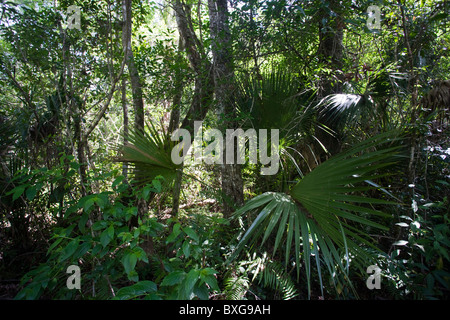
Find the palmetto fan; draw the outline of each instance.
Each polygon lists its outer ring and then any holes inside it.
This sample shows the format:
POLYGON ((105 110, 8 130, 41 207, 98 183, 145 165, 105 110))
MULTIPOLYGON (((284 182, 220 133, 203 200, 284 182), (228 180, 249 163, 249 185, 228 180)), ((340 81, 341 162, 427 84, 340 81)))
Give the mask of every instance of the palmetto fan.
POLYGON ((119 155, 116 160, 122 162, 129 163, 134 169, 134 177, 138 184, 145 184, 150 182, 158 176, 163 176, 166 186, 170 185, 176 177, 176 172, 182 166, 174 164, 171 158, 171 152, 173 148, 177 143, 172 141, 165 131, 159 132, 151 122, 146 128, 144 132, 132 129, 127 136, 127 142, 119 148, 119 155))
MULTIPOLYGON (((242 218, 252 212, 259 213, 241 239, 228 261, 233 261, 245 247, 251 250, 256 249, 258 242, 261 246, 270 239, 274 239, 273 254, 283 247, 286 266, 291 260, 293 247, 293 259, 297 267, 297 275, 300 275, 300 257, 303 257, 309 293, 311 289, 311 257, 315 258, 320 282, 322 285, 322 266, 326 267, 331 275, 341 272, 351 287, 348 271, 350 259, 366 267, 372 264, 372 257, 362 247, 375 247, 368 234, 357 227, 369 227, 383 230, 387 227, 373 221, 368 217, 389 217, 373 207, 377 206, 398 203, 385 200, 372 198, 361 195, 362 192, 377 189, 376 184, 371 180, 384 176, 378 171, 393 163, 401 147, 392 143, 396 140, 390 132, 369 139, 319 165, 302 179, 291 189, 289 194, 268 192, 260 195, 250 200, 234 214, 234 218, 242 218)), ((333 276, 334 286, 338 285, 333 276)))
POLYGON ((256 77, 244 77, 238 81, 238 89, 236 101, 236 105, 239 115, 247 120, 241 125, 245 129, 249 128, 260 129, 280 129, 280 145, 290 145, 296 138, 299 132, 304 133, 309 131, 313 124, 313 119, 314 113, 312 108, 308 108, 312 94, 303 88, 295 76, 283 69, 275 69, 274 71, 263 73, 260 78, 256 77))

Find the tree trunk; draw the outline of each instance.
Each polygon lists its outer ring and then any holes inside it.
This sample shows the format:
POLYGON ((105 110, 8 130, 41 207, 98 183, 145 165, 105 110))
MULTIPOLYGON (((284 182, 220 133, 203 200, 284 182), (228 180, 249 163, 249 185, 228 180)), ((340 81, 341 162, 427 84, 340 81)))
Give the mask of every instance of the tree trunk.
MULTIPOLYGON (((343 19, 341 6, 337 0, 328 1, 330 10, 337 15, 333 16, 327 11, 323 9, 321 11, 319 25, 319 42, 318 53, 319 61, 325 65, 325 67, 334 71, 338 70, 342 70, 343 46, 343 19), (322 21, 326 21, 324 25, 322 21)), ((325 118, 318 117, 318 121, 326 126, 335 132, 335 137, 319 128, 317 129, 315 134, 317 138, 326 148, 329 154, 333 155, 339 153, 341 149, 341 144, 336 127, 325 118)), ((339 93, 343 90, 341 81, 334 78, 330 78, 330 74, 322 74, 319 85, 318 96, 319 99, 331 94, 339 93)), ((322 147, 316 142, 314 148, 323 162, 327 156, 322 147)))
POLYGON ((144 106, 142 88, 142 84, 137 68, 135 64, 134 57, 131 44, 132 24, 132 19, 131 0, 122 0, 123 18, 123 22, 124 20, 122 39, 126 54, 126 63, 128 68, 132 90, 133 101, 135 116, 135 129, 144 131, 144 106))
MULTIPOLYGON (((183 91, 183 78, 181 73, 179 70, 175 70, 175 90, 172 102, 172 107, 169 124, 168 131, 170 135, 174 131, 179 128, 180 120, 180 109, 183 91)), ((180 203, 180 196, 182 183, 183 171, 183 166, 177 171, 177 172, 174 184, 173 194, 172 209, 172 215, 177 217, 180 203)), ((181 38, 178 47, 178 58, 181 58, 180 52, 182 51, 181 38)))
MULTIPOLYGON (((334 71, 342 69, 343 47, 343 27, 344 25, 341 13, 342 9, 341 10, 342 5, 336 0, 328 1, 330 10, 334 12, 335 16, 331 15, 329 11, 321 10, 319 25, 319 42, 318 53, 319 61, 327 66, 326 67, 334 71), (322 21, 326 21, 324 25, 322 21)), ((337 93, 341 91, 341 83, 328 78, 323 78, 321 82, 322 82, 320 87, 319 96, 324 96, 333 93, 337 93)))
MULTIPOLYGON (((134 57, 131 44, 132 28, 132 6, 131 0, 122 0, 123 27, 122 34, 122 42, 125 53, 125 59, 129 74, 131 84, 133 101, 135 120, 135 131, 144 133, 144 106, 142 88, 142 83, 136 66, 134 61, 134 57)), ((147 211, 147 202, 143 199, 137 199, 138 215, 139 217, 143 217, 147 211)), ((139 173, 135 171, 135 177, 139 182, 139 173)))
MULTIPOLYGON (((129 123, 128 114, 128 109, 126 95, 126 79, 122 78, 121 96, 121 100, 123 112, 123 141, 124 145, 127 144, 128 140, 128 127, 129 123)), ((125 161, 123 164, 122 170, 122 174, 125 178, 125 181, 127 181, 128 175, 128 165, 125 161)))
POLYGON ((186 51, 190 64, 196 75, 194 93, 190 107, 187 114, 181 124, 181 128, 188 130, 192 137, 194 134, 194 121, 201 121, 205 118, 210 106, 214 91, 213 82, 212 66, 205 52, 204 48, 195 33, 192 22, 190 6, 179 0, 175 0, 173 6, 176 18, 178 28, 183 46, 186 51))
MULTIPOLYGON (((234 91, 234 76, 232 55, 230 51, 231 43, 230 34, 228 24, 228 13, 227 0, 208 0, 208 4, 210 21, 210 29, 212 41, 213 65, 213 69, 215 89, 215 100, 222 124, 222 133, 227 129, 235 129, 237 126, 235 105, 232 100, 231 95, 234 91)), ((229 217, 237 207, 243 205, 243 183, 241 173, 241 166, 237 164, 227 164, 223 163, 221 168, 222 184, 222 190, 224 194, 224 216, 229 217)), ((235 148, 234 153, 235 159, 237 154, 236 150, 237 144, 235 143, 235 148)))

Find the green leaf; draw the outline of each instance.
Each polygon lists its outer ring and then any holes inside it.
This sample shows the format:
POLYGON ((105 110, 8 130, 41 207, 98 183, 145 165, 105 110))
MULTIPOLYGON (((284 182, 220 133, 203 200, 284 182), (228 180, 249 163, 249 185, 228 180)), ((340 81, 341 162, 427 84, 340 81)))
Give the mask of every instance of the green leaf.
POLYGON ((174 241, 175 241, 176 237, 181 233, 181 225, 178 223, 176 223, 173 228, 172 233, 167 237, 166 242, 166 243, 170 243, 174 241))
POLYGON ((27 199, 31 201, 32 200, 33 200, 37 192, 37 190, 36 186, 31 186, 33 187, 29 187, 26 191, 26 195, 27 199))
POLYGON ((116 187, 116 186, 122 182, 125 178, 124 176, 121 176, 117 177, 114 181, 112 185, 112 188, 116 187))
POLYGON ((138 273, 134 270, 130 271, 127 275, 127 276, 130 281, 134 281, 135 282, 139 281, 139 277, 138 273))
POLYGON ((108 236, 112 239, 114 236, 114 226, 112 223, 107 230, 108 234, 108 236))
POLYGON ((154 179, 152 182, 152 184, 155 189, 157 193, 160 193, 162 189, 162 187, 161 183, 158 179, 154 179))
POLYGON ((147 263, 148 263, 148 258, 146 252, 140 247, 136 246, 133 250, 134 255, 138 258, 139 261, 143 261, 147 263))
POLYGON ((182 230, 192 239, 198 243, 199 243, 199 238, 197 234, 192 228, 188 227, 183 227, 183 229, 182 230))
POLYGON ((114 229, 113 225, 111 225, 101 233, 100 238, 100 243, 105 247, 108 245, 113 238, 114 236, 114 229))
POLYGON ((216 290, 218 291, 220 290, 218 285, 216 277, 213 275, 218 273, 213 269, 209 268, 204 268, 206 269, 201 270, 200 275, 201 280, 208 284, 212 290, 216 290))
POLYGON ((95 202, 95 198, 91 198, 87 199, 84 203, 84 204, 83 208, 85 212, 89 212, 89 209, 93 206, 95 202))
POLYGON ((85 230, 86 224, 89 218, 89 215, 87 213, 83 213, 80 218, 78 225, 79 228, 81 232, 84 232, 85 230))
POLYGON ((190 299, 191 294, 192 296, 193 290, 195 285, 199 279, 200 273, 200 271, 195 269, 191 269, 189 272, 181 285, 181 289, 179 294, 179 298, 184 299, 190 299))
POLYGON ((107 222, 103 220, 95 222, 92 226, 92 229, 95 231, 101 230, 105 228, 106 228, 107 224, 107 222))
POLYGON ((190 254, 190 245, 188 241, 184 241, 182 247, 182 251, 185 257, 185 258, 189 258, 190 254))
POLYGON ((137 261, 138 260, 136 255, 132 252, 129 252, 124 255, 122 262, 123 265, 126 273, 129 274, 132 272, 130 271, 134 271, 137 261))
POLYGON ((12 200, 15 201, 22 195, 25 190, 26 186, 24 185, 22 185, 17 187, 12 190, 13 192, 13 196, 12 200))
POLYGON ((196 296, 201 300, 208 300, 209 296, 209 292, 207 287, 203 284, 200 285, 196 284, 193 291, 196 296))
POLYGON ((59 258, 59 262, 62 262, 66 260, 74 254, 77 249, 79 245, 79 243, 78 239, 74 239, 63 249, 60 257, 59 258))
POLYGON ((49 247, 47 251, 47 255, 57 246, 65 239, 63 238, 59 237, 61 238, 57 238, 49 247))
POLYGON ((170 273, 162 280, 161 286, 172 286, 178 284, 179 284, 185 279, 186 275, 187 274, 183 271, 174 271, 170 273))
POLYGON ((157 287, 155 283, 154 282, 145 280, 146 281, 141 281, 136 283, 133 285, 119 289, 116 294, 115 299, 116 300, 127 300, 136 298, 140 296, 145 295, 156 292, 157 291, 157 287))
POLYGON ((91 243, 89 242, 85 242, 81 244, 75 254, 75 255, 77 258, 81 258, 86 252, 88 252, 91 247, 91 243))

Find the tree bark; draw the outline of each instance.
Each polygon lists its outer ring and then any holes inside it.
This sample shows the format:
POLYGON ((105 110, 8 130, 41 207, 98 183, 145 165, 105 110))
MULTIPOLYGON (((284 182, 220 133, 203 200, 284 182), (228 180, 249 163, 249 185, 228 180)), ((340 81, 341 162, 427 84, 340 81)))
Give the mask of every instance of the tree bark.
MULTIPOLYGON (((121 100, 123 112, 123 141, 124 145, 126 145, 128 141, 129 120, 128 115, 128 108, 126 96, 126 79, 122 78, 121 96, 121 100)), ((125 178, 126 181, 128 177, 128 164, 124 161, 122 168, 122 174, 125 178)))
MULTIPOLYGON (((341 14, 342 10, 342 5, 336 0, 329 0, 329 9, 335 14, 334 16, 329 12, 323 9, 321 11, 319 25, 319 40, 318 53, 319 61, 325 65, 329 69, 333 71, 342 70, 343 46, 343 18, 341 14), (327 21, 324 25, 322 21, 327 21)), ((330 78, 330 74, 322 74, 319 85, 318 96, 319 99, 331 94, 341 93, 342 89, 342 84, 340 80, 330 78)), ((333 136, 319 128, 315 132, 317 138, 326 148, 329 154, 333 155, 339 153, 341 149, 341 143, 339 137, 333 136)), ((318 118, 319 121, 338 134, 337 129, 334 125, 325 118, 318 118)), ((322 148, 319 144, 315 143, 315 148, 321 156, 320 159, 325 160, 326 155, 322 148)))
POLYGON ((123 28, 122 39, 126 54, 125 58, 129 73, 132 90, 133 101, 135 117, 135 126, 136 130, 144 131, 144 107, 142 87, 142 83, 140 78, 139 73, 135 64, 134 57, 131 44, 132 26, 132 15, 131 0, 122 0, 123 23, 124 21, 123 28))
MULTIPOLYGON (((230 50, 231 44, 231 39, 228 24, 228 11, 227 0, 208 0, 208 4, 210 23, 210 30, 212 41, 213 65, 213 69, 215 89, 215 98, 216 104, 222 123, 222 133, 227 129, 236 129, 237 125, 235 120, 236 116, 236 109, 231 96, 234 91, 234 80, 233 61, 232 54, 230 50)), ((237 207, 243 205, 243 184, 241 172, 241 166, 237 164, 224 164, 221 165, 222 190, 224 194, 224 216, 229 217, 237 207)), ((236 157, 237 144, 235 143, 234 157, 236 157)))
MULTIPOLYGON (((125 59, 129 74, 132 91, 133 104, 134 108, 134 119, 135 131, 143 133, 144 131, 144 104, 143 99, 142 84, 134 59, 131 42, 132 32, 132 0, 122 0, 123 27, 122 34, 122 43, 125 53, 125 59)), ((142 217, 146 214, 148 205, 146 200, 139 198, 137 200, 138 216, 142 217)), ((135 172, 136 180, 139 180, 140 172, 135 172)))
MULTIPOLYGON (((172 107, 169 124, 168 131, 170 135, 174 131, 179 128, 180 120, 180 110, 182 98, 183 90, 183 77, 180 71, 176 69, 175 78, 175 91, 172 102, 172 107)), ((183 166, 177 171, 173 191, 172 212, 172 216, 177 216, 179 211, 181 188, 182 184, 183 170, 183 166)), ((181 57, 180 53, 182 49, 181 40, 179 42, 177 55, 180 59, 181 57)))
MULTIPOLYGON (((342 68, 343 48, 343 18, 341 14, 342 6, 337 0, 328 1, 329 6, 328 7, 331 12, 328 12, 328 10, 322 9, 319 16, 320 19, 319 24, 319 40, 318 53, 319 61, 324 64, 328 68, 334 71, 342 68), (323 21, 327 21, 324 24, 323 21)), ((319 96, 324 96, 328 94, 341 92, 341 83, 325 77, 321 82, 319 96)))
POLYGON ((188 130, 193 137, 194 131, 194 121, 202 121, 205 117, 210 107, 212 98, 214 93, 213 82, 212 66, 206 54, 203 46, 196 35, 193 26, 191 18, 191 11, 189 5, 180 0, 175 0, 173 6, 179 32, 183 46, 186 51, 189 62, 196 75, 194 93, 190 107, 186 115, 181 124, 181 128, 188 130))

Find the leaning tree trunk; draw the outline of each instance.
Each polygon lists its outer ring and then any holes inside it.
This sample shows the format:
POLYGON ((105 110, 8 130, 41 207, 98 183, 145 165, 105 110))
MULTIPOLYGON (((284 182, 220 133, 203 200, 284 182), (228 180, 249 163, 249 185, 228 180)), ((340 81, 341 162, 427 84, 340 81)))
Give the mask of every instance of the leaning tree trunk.
MULTIPOLYGON (((235 129, 237 126, 235 105, 232 100, 231 96, 234 91, 234 78, 232 54, 230 50, 231 44, 231 39, 228 24, 228 13, 227 0, 208 0, 209 15, 210 21, 210 30, 212 41, 213 65, 216 105, 222 121, 222 133, 227 129, 235 129)), ((221 168, 222 186, 222 190, 224 194, 224 216, 230 216, 235 209, 243 204, 243 184, 240 165, 236 164, 227 164, 223 163, 221 168)), ((234 152, 235 163, 237 151, 236 153, 237 144, 235 143, 235 150, 226 150, 226 152, 234 152)))
POLYGON ((179 33, 191 67, 195 74, 195 83, 194 92, 189 110, 181 123, 181 128, 188 130, 192 137, 194 134, 194 121, 201 121, 205 118, 210 106, 214 91, 213 82, 212 67, 202 44, 199 40, 194 30, 191 15, 190 5, 180 0, 175 0, 173 6, 176 18, 179 33))

